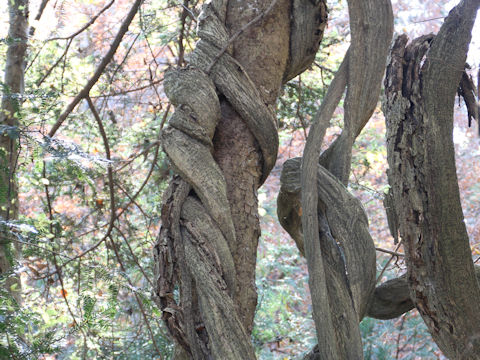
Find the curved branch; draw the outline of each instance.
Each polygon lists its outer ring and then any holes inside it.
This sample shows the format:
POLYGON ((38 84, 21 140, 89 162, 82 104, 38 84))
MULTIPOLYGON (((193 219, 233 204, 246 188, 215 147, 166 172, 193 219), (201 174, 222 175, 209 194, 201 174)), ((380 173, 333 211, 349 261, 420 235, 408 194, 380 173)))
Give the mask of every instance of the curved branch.
POLYGON ((74 98, 60 115, 55 124, 54 124, 49 132, 48 136, 53 137, 66 119, 75 108, 81 100, 86 98, 89 94, 91 89, 97 82, 112 59, 121 42, 138 10, 143 0, 136 0, 132 6, 124 21, 122 23, 119 30, 106 55, 105 55, 92 76, 87 83, 82 89, 74 98))
POLYGON ((316 118, 312 124, 305 148, 302 163, 301 181, 302 195, 302 225, 304 236, 305 254, 307 259, 309 274, 309 280, 315 324, 317 329, 317 338, 322 358, 329 359, 339 358, 335 336, 332 330, 334 328, 330 310, 325 269, 323 262, 322 251, 320 247, 319 222, 317 213, 318 203, 317 176, 317 167, 322 141, 332 115, 340 99, 346 84, 347 62, 346 57, 330 86, 316 118))
MULTIPOLYGON (((382 320, 392 319, 398 317, 416 307, 412 301, 408 284, 407 273, 397 278, 390 280, 376 287, 371 299, 369 305, 366 315, 370 317, 382 320)), ((475 266, 475 273, 477 281, 480 283, 480 266, 475 266)))
POLYGON ((70 35, 65 37, 55 37, 47 39, 46 41, 63 40, 70 40, 74 38, 90 27, 98 18, 103 13, 112 6, 115 1, 116 0, 111 0, 108 4, 101 9, 97 14, 90 18, 90 20, 83 26, 78 30, 70 35))
POLYGON ((386 101, 384 105, 386 116, 389 171, 389 181, 392 187, 399 221, 400 234, 404 240, 410 290, 415 304, 440 348, 449 358, 479 358, 480 346, 478 339, 480 332, 480 314, 478 306, 480 287, 475 275, 465 224, 461 207, 454 155, 453 133, 453 109, 455 95, 464 67, 473 24, 480 4, 479 0, 464 0, 451 11, 435 38, 422 36, 406 46, 408 39, 404 36, 399 37, 394 45, 385 83, 386 101))
MULTIPOLYGON (((352 44, 342 66, 346 70, 347 90, 345 105, 345 127, 340 138, 335 143, 327 167, 333 174, 318 166, 322 139, 334 109, 337 104, 330 95, 330 88, 325 99, 326 104, 330 105, 334 103, 333 109, 321 105, 319 122, 312 125, 303 156, 301 181, 302 191, 302 226, 304 234, 305 251, 309 269, 309 283, 312 296, 314 317, 317 331, 319 358, 358 358, 362 353, 361 337, 358 327, 358 320, 362 315, 367 302, 374 285, 374 266, 375 250, 368 232, 368 223, 361 207, 354 206, 353 197, 346 197, 339 201, 338 195, 349 194, 337 186, 335 176, 346 185, 350 172, 352 146, 358 134, 370 117, 378 100, 385 61, 393 29, 393 17, 390 2, 383 0, 349 2, 349 13, 351 21, 352 44), (365 276, 365 282, 357 281, 363 285, 355 289, 356 281, 351 283, 349 278, 365 276), (361 250, 362 261, 358 261, 349 251, 356 248, 361 250), (359 225, 360 232, 354 233, 349 230, 359 225), (321 175, 323 183, 318 186, 319 174, 325 170, 321 175), (342 315, 342 319, 333 318, 339 311, 342 315), (357 237, 363 240, 355 246, 357 237), (344 217, 349 212, 352 218, 344 217), (343 223, 351 219, 351 224, 343 223)), ((336 76, 331 86, 336 86, 336 76)))

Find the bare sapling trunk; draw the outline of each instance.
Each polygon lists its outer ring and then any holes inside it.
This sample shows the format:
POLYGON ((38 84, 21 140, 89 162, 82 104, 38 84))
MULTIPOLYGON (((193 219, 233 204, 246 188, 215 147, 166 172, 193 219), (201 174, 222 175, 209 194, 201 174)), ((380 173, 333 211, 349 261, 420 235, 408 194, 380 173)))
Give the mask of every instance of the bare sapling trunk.
POLYGON ((2 87, 3 96, 0 112, 0 236, 0 275, 8 276, 5 283, 8 290, 20 305, 21 299, 20 277, 12 272, 17 259, 20 255, 21 248, 11 233, 11 222, 18 218, 18 202, 17 185, 15 177, 18 156, 19 118, 24 88, 24 75, 28 35, 28 0, 13 0, 8 2, 9 12, 8 48, 6 57, 5 78, 2 87))

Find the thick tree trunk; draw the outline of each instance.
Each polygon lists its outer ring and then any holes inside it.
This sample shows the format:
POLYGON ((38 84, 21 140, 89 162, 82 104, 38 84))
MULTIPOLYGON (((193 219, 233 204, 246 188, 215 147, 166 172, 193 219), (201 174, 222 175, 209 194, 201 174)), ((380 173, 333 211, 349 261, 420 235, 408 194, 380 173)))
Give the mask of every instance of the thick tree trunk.
POLYGON ((156 249, 158 301, 163 311, 163 317, 172 334, 188 356, 195 359, 250 359, 255 357, 250 340, 256 303, 255 270, 257 244, 260 233, 257 209, 257 189, 263 183, 275 162, 278 144, 278 138, 274 113, 275 103, 282 83, 304 70, 313 60, 326 24, 325 2, 275 0, 250 2, 228 1, 213 1, 205 6, 201 15, 198 34, 201 39, 192 55, 189 68, 170 72, 166 77, 165 90, 177 109, 163 135, 164 149, 181 178, 174 179, 166 195, 162 212, 162 228, 156 249), (172 295, 176 283, 180 289, 180 303, 176 302, 172 295))
MULTIPOLYGON (((28 24, 28 0, 13 0, 8 2, 10 26, 8 36, 9 43, 7 52, 2 103, 0 114, 0 124, 1 128, 0 141, 0 217, 2 221, 0 231, 1 235, 0 244, 0 275, 10 272, 21 249, 18 242, 12 242, 12 236, 7 223, 18 218, 18 203, 17 186, 15 176, 18 154, 18 128, 19 122, 18 118, 21 105, 24 86, 24 73, 26 57, 28 24)), ((8 274, 6 286, 19 304, 21 300, 19 276, 8 274)))
POLYGON ((462 2, 450 12, 437 36, 422 36, 406 46, 407 39, 404 35, 397 39, 394 45, 385 83, 387 99, 384 108, 386 114, 389 170, 389 181, 392 188, 398 216, 400 234, 405 244, 409 286, 412 300, 425 321, 434 339, 447 357, 454 359, 480 359, 480 288, 474 271, 469 244, 461 207, 455 164, 452 134, 454 97, 462 75, 474 20, 480 4, 479 0, 467 0, 462 2))

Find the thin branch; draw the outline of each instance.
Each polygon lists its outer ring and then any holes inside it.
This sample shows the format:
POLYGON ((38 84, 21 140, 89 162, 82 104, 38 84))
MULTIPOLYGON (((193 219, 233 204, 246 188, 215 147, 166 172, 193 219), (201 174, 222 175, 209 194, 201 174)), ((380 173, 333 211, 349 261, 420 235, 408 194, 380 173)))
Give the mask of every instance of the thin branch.
POLYGON ((185 24, 188 12, 188 8, 189 0, 184 0, 183 7, 183 8, 180 19, 181 23, 180 31, 178 40, 179 52, 177 64, 178 66, 182 66, 184 63, 184 54, 185 50, 183 44, 183 42, 185 34, 185 24))
POLYGON ((400 347, 400 342, 402 331, 403 330, 406 318, 406 314, 403 314, 402 317, 400 326, 396 341, 396 355, 395 359, 399 360, 399 356, 403 349, 403 347, 400 347))
MULTIPOLYGON (((392 255, 383 268, 376 280, 376 284, 378 284, 387 268, 390 264, 394 257, 399 255, 393 254, 392 255)), ((399 249, 403 242, 403 239, 401 239, 398 244, 393 253, 397 253, 399 249)))
POLYGON ((105 150, 106 158, 109 162, 107 169, 108 182, 110 199, 110 220, 109 225, 104 238, 107 238, 110 234, 113 228, 116 217, 115 195, 114 188, 114 184, 113 173, 111 163, 111 155, 110 148, 107 136, 101 119, 90 97, 88 95, 86 98, 90 109, 97 123, 104 145, 105 150))
POLYGON ((326 71, 330 73, 334 74, 337 73, 333 70, 317 63, 318 62, 314 62, 313 64, 322 70, 326 71))
POLYGON ((134 92, 140 91, 148 88, 154 85, 161 83, 163 80, 163 78, 153 81, 146 85, 131 89, 107 94, 94 96, 91 96, 92 100, 94 98, 101 98, 117 96, 125 95, 129 93, 134 92))
MULTIPOLYGON (((67 299, 67 293, 65 289, 64 283, 60 266, 59 266, 57 261, 57 257, 55 253, 53 253, 53 261, 56 273, 61 286, 61 293, 67 308, 67 309, 73 320, 74 325, 79 328, 85 341, 86 341, 86 335, 79 325, 67 299)), ((57 233, 53 226, 53 222, 54 220, 52 204, 48 186, 48 182, 44 185, 48 211, 49 221, 49 230, 51 235, 54 236, 49 240, 53 243, 57 235, 57 233)), ((46 164, 44 160, 43 165, 42 177, 46 178, 46 164)))
MULTIPOLYGON (((156 341, 144 308, 143 303, 140 298, 138 294, 134 291, 134 295, 139 306, 140 311, 147 327, 150 336, 153 344, 157 353, 161 359, 163 358, 156 341)), ((123 263, 115 243, 111 237, 109 237, 112 245, 113 250, 122 271, 125 275, 125 278, 132 288, 135 288, 132 282, 126 273, 126 269, 123 263)))
MULTIPOLYGON (((86 233, 82 234, 76 237, 80 237, 105 226, 109 226, 109 230, 107 230, 106 234, 96 243, 91 247, 79 254, 71 258, 62 264, 61 263, 61 268, 71 262, 79 259, 98 248, 106 239, 111 233, 110 225, 113 229, 114 221, 121 217, 123 214, 138 196, 148 182, 153 172, 154 167, 156 162, 158 158, 159 150, 159 145, 157 145, 152 165, 144 181, 135 194, 131 198, 130 202, 126 205, 122 207, 118 213, 112 212, 115 215, 108 222, 98 227, 97 229, 91 230, 86 233)), ((48 277, 54 275, 56 271, 43 276, 48 277)), ((169 111, 170 103, 166 111, 165 119, 169 111)), ((113 184, 113 180, 111 183, 113 184)))
POLYGON ((140 35, 140 33, 138 33, 132 42, 125 54, 122 60, 118 65, 113 72, 113 73, 111 76, 110 83, 113 83, 115 77, 117 73, 124 64, 131 51, 132 50, 134 45, 138 39, 140 35))
POLYGON ((36 53, 33 57, 33 58, 28 64, 25 69, 24 73, 26 74, 34 63, 42 51, 46 44, 47 43, 43 43, 41 47, 36 53))
MULTIPOLYGON (((36 16, 35 17, 34 21, 39 21, 49 1, 50 0, 42 0, 41 5, 40 3, 39 9, 36 16)), ((31 26, 29 32, 29 36, 31 37, 34 35, 36 28, 33 26, 31 26)))
POLYGON ((68 256, 55 251, 41 246, 31 242, 23 241, 17 238, 12 238, 7 240, 17 242, 24 245, 25 245, 34 247, 43 251, 45 251, 58 256, 67 258, 68 259, 72 259, 68 256))
POLYGON ((45 75, 36 82, 36 86, 39 87, 46 79, 51 73, 66 56, 70 47, 72 43, 72 39, 67 42, 67 44, 63 53, 62 54, 52 66, 46 71, 45 75))
POLYGON ((53 126, 48 135, 53 137, 62 124, 82 99, 86 98, 89 94, 90 91, 103 73, 106 67, 112 59, 121 42, 138 10, 143 0, 136 0, 122 24, 109 50, 100 63, 92 77, 89 80, 85 86, 75 97, 60 116, 57 121, 53 126))
POLYGON ((423 20, 411 22, 412 24, 416 24, 421 23, 432 21, 434 20, 445 19, 445 17, 443 16, 439 17, 437 17, 423 20))
POLYGON ((135 154, 130 155, 128 159, 126 160, 121 160, 119 161, 125 162, 122 166, 116 169, 115 168, 115 172, 119 172, 120 171, 130 164, 134 160, 142 155, 147 154, 151 149, 152 148, 157 146, 161 144, 161 143, 160 139, 151 143, 147 146, 140 152, 135 154))
POLYGON ((138 203, 120 183, 116 182, 115 181, 116 186, 120 189, 121 192, 125 194, 129 200, 131 204, 134 204, 138 209, 144 217, 146 221, 150 220, 151 218, 147 215, 143 209, 138 203))
POLYGON ((192 21, 197 22, 198 22, 196 17, 192 10, 184 5, 181 6, 187 11, 187 12, 192 21))
POLYGON ((41 3, 37 14, 35 18, 36 21, 39 21, 49 1, 50 0, 42 0, 42 3, 41 3))
POLYGON ((301 75, 299 75, 298 78, 298 100, 296 108, 296 115, 298 118, 301 124, 304 134, 305 140, 308 136, 307 131, 307 125, 303 116, 301 112, 301 107, 303 102, 302 95, 302 86, 301 75))
MULTIPOLYGON (((140 156, 149 152, 152 147, 157 147, 156 153, 157 151, 158 153, 158 146, 162 143, 160 142, 162 141, 158 140, 156 141, 151 143, 140 152, 136 154, 132 155, 130 155, 129 159, 125 160, 126 163, 124 164, 120 167, 116 169, 115 168, 115 172, 119 172, 127 166, 134 160, 140 156)), ((168 103, 167 108, 163 116, 162 121, 160 126, 160 130, 163 129, 165 123, 168 116, 169 111, 171 107, 171 103, 168 103)))
POLYGON ((375 249, 380 252, 386 253, 395 256, 400 257, 404 257, 405 255, 405 254, 394 251, 389 250, 377 247, 375 249))
POLYGON ((116 0, 113 0, 109 3, 103 8, 93 17, 84 26, 74 33, 69 36, 65 37, 56 37, 47 39, 46 41, 63 40, 70 40, 74 38, 87 29, 97 20, 100 15, 104 13, 107 9, 111 7, 115 1, 116 0))
POLYGON ((152 281, 138 261, 138 257, 135 254, 128 240, 123 232, 116 226, 115 227, 115 228, 118 232, 124 241, 127 247, 128 248, 134 262, 140 270, 142 273, 144 277, 150 285, 153 290, 154 286, 154 285, 152 281))

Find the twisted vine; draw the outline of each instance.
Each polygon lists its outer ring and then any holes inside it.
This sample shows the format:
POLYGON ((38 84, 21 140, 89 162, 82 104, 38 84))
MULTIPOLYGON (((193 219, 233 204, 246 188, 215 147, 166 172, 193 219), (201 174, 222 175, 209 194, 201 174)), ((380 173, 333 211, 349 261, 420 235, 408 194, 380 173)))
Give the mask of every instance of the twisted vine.
POLYGON ((194 358, 250 359, 255 357, 249 336, 240 321, 235 308, 234 298, 236 291, 236 272, 232 255, 237 244, 223 173, 214 159, 212 139, 221 114, 218 93, 225 97, 235 110, 243 119, 256 139, 261 150, 263 161, 261 183, 265 180, 275 163, 278 146, 277 129, 275 115, 264 103, 254 84, 242 67, 230 54, 229 36, 225 26, 226 1, 213 1, 205 5, 199 21, 199 41, 191 57, 189 68, 170 70, 165 76, 165 93, 177 108, 162 136, 163 148, 178 175, 171 184, 165 196, 162 211, 162 228, 156 249, 157 279, 156 293, 167 326, 179 344, 194 358), (174 298, 174 290, 177 283, 181 294, 181 305, 174 298))
MULTIPOLYGON (((212 140, 221 116, 221 107, 228 103, 242 120, 255 139, 261 154, 261 171, 255 178, 253 192, 264 182, 275 163, 278 146, 276 119, 271 107, 279 90, 270 88, 259 91, 242 66, 232 55, 234 40, 250 26, 258 26, 270 13, 283 15, 291 36, 281 39, 289 52, 283 54, 285 61, 277 64, 275 87, 305 70, 313 60, 323 34, 327 14, 325 0, 313 1, 295 0, 291 2, 272 0, 269 5, 263 4, 265 10, 230 37, 226 26, 227 0, 213 0, 205 4, 199 18, 197 33, 200 39, 190 57, 188 68, 170 70, 165 76, 164 89, 176 110, 162 136, 163 148, 177 174, 165 193, 162 208, 162 226, 155 249, 156 279, 155 298, 161 308, 163 319, 178 344, 183 348, 184 354, 176 353, 179 358, 208 359, 255 359, 249 335, 249 315, 245 321, 242 311, 245 281, 238 255, 242 235, 235 230, 231 207, 228 202, 226 181, 219 164, 215 160, 212 140), (272 97, 268 101, 264 99, 265 93, 272 97)), ((274 22, 279 19, 273 15, 268 21, 274 22)))

